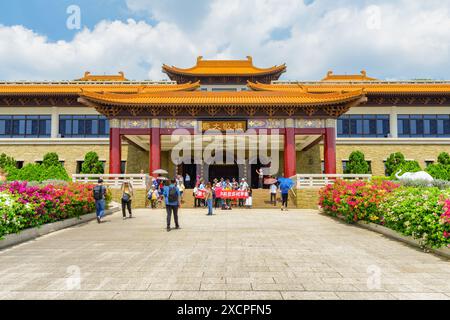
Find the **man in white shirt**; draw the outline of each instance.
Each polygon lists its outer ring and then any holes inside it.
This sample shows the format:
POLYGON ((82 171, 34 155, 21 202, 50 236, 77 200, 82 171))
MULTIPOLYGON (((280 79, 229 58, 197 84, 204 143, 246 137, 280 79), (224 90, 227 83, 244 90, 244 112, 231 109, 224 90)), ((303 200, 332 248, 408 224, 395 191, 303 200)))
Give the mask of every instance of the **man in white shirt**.
POLYGON ((276 205, 277 189, 277 188, 276 184, 272 184, 271 186, 270 184, 270 203, 274 205, 275 207, 276 205))

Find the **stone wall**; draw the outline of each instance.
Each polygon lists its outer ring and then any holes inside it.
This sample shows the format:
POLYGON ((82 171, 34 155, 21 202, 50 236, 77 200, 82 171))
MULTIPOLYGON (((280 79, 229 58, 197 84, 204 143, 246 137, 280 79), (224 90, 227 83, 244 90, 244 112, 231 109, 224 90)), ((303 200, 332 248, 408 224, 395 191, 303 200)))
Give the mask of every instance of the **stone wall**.
MULTIPOLYGON (((132 208, 145 208, 147 191, 144 189, 135 189, 137 188, 133 189, 134 195, 132 199, 132 208)), ((120 189, 115 188, 111 188, 112 197, 113 201, 117 202, 117 203, 121 204, 122 193, 120 189)))
POLYGON ((302 209, 318 209, 319 193, 320 188, 301 188, 303 189, 299 189, 295 190, 297 198, 295 199, 297 208, 302 209))
MULTIPOLYGON (((425 142, 422 144, 343 144, 343 142, 339 142, 337 146, 337 154, 336 158, 337 162, 337 173, 343 173, 342 160, 348 160, 349 156, 352 151, 358 150, 362 151, 365 155, 366 160, 371 160, 372 174, 378 176, 384 176, 384 165, 383 161, 387 159, 391 153, 402 152, 407 160, 417 160, 422 168, 425 168, 425 160, 432 160, 437 161, 437 157, 440 152, 450 152, 450 145, 444 144, 426 144, 425 142)), ((321 146, 320 154, 323 160, 323 146, 321 146)))

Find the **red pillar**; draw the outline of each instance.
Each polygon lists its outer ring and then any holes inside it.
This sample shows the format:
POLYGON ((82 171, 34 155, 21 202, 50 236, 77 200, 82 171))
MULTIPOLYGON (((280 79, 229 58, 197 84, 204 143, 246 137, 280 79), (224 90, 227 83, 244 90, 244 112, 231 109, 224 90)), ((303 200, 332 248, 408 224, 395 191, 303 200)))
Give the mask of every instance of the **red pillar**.
POLYGON ((121 172, 121 140, 120 129, 118 128, 110 128, 110 150, 109 169, 109 173, 112 174, 120 174, 121 172))
POLYGON ((152 175, 154 170, 162 168, 161 167, 161 142, 160 129, 159 127, 157 128, 152 128, 151 130, 150 143, 150 159, 149 170, 150 170, 149 174, 152 175))
POLYGON ((324 141, 324 160, 325 174, 336 174, 336 133, 334 128, 326 128, 325 130, 324 141))
POLYGON ((296 159, 295 136, 295 128, 285 128, 284 145, 284 176, 289 178, 296 175, 296 159))

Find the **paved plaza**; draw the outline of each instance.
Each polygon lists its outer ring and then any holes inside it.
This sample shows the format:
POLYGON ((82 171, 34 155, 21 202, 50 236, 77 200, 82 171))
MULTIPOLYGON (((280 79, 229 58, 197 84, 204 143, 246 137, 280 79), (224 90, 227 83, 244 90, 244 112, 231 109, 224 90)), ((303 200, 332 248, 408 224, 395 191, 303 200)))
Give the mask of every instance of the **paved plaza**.
POLYGON ((123 220, 120 213, 107 217, 105 223, 92 222, 60 231, 14 247, 0 251, 0 299, 386 299, 450 299, 450 262, 370 231, 345 224, 311 210, 290 210, 287 214, 274 209, 217 211, 215 216, 206 216, 204 210, 182 209, 180 215, 181 230, 165 231, 165 214, 163 210, 152 211, 140 209, 135 211, 135 218, 123 220))

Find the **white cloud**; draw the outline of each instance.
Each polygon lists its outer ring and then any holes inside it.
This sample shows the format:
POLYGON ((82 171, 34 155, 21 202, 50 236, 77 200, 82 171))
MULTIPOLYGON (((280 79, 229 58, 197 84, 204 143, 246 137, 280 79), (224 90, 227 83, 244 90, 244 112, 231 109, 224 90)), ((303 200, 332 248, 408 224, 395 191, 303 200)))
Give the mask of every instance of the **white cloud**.
POLYGON ((187 1, 180 7, 177 1, 127 0, 130 10, 146 11, 156 22, 154 26, 141 22, 130 20, 126 22, 101 22, 92 30, 84 29, 71 41, 50 42, 44 37, 22 27, 0 27, 0 79, 73 79, 86 70, 99 73, 115 73, 121 69, 132 79, 162 79, 161 64, 166 63, 186 67, 194 65, 196 56, 202 55, 206 58, 242 58, 252 54, 256 65, 263 67, 286 62, 289 70, 284 77, 290 79, 320 79, 329 68, 339 72, 355 73, 365 68, 370 75, 383 78, 450 78, 450 3, 434 0, 423 1, 419 0, 378 1, 375 7, 371 1, 361 1, 356 4, 349 0, 328 1, 272 0, 214 0, 207 3, 187 1), (272 30, 290 30, 290 35, 279 40, 270 38, 272 30))

